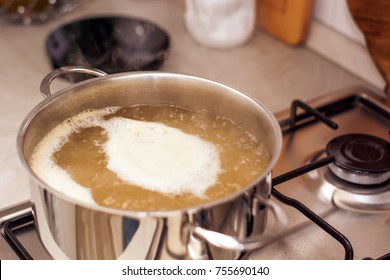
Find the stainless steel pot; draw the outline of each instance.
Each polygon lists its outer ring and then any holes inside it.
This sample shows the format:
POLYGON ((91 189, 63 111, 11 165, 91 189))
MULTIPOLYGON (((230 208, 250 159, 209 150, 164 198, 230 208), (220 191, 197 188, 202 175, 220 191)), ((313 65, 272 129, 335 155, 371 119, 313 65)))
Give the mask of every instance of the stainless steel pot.
POLYGON ((76 67, 65 67, 53 71, 44 78, 41 85, 41 92, 46 98, 31 111, 22 124, 18 136, 18 151, 21 159, 30 176, 31 201, 39 235, 48 252, 56 259, 234 259, 239 257, 242 252, 262 247, 269 242, 281 228, 285 219, 282 211, 269 200, 271 188, 271 171, 280 153, 282 136, 279 126, 271 113, 262 105, 254 99, 228 86, 212 81, 196 77, 177 74, 155 72, 125 73, 110 75, 95 69, 76 67), (129 106, 136 104, 174 104, 196 109, 206 109, 232 119, 241 126, 249 130, 259 139, 265 142, 272 155, 268 168, 243 190, 225 198, 196 207, 171 211, 147 212, 118 210, 86 203, 73 197, 69 197, 57 191, 55 187, 45 184, 31 169, 28 162, 34 148, 44 135, 60 122, 86 109, 113 106, 129 106), (80 72, 100 76, 73 85, 54 94, 50 92, 50 84, 57 76, 71 72, 80 72), (274 214, 274 223, 267 225, 267 210, 274 214))

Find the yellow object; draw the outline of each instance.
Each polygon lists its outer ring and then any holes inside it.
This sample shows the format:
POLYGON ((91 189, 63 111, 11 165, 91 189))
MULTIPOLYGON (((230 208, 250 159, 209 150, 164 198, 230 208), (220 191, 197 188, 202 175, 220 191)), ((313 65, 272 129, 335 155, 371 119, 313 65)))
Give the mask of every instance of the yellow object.
POLYGON ((303 43, 306 38, 310 24, 313 4, 313 0, 257 0, 257 8, 256 23, 259 28, 271 34, 286 43, 294 46, 303 43))

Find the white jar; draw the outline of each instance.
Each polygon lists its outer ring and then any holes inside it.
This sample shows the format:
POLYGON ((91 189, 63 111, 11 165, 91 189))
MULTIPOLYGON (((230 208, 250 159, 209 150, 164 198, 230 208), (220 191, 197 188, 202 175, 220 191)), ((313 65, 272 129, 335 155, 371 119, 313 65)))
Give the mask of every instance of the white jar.
POLYGON ((186 0, 186 4, 185 21, 187 29, 194 39, 203 45, 216 48, 229 48, 241 45, 249 39, 253 33, 255 22, 255 0, 186 0))

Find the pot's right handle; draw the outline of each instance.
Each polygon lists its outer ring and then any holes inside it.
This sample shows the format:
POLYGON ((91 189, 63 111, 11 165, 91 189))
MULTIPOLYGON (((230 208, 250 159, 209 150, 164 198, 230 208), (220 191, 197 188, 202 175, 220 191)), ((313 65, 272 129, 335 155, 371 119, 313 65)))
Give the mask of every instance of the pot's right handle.
POLYGON ((286 215, 282 209, 274 202, 263 198, 259 195, 255 195, 255 203, 259 204, 260 203, 267 206, 267 207, 274 216, 275 222, 271 227, 266 227, 265 232, 245 239, 239 240, 234 237, 218 232, 206 229, 199 226, 190 225, 190 230, 195 236, 199 237, 204 240, 213 245, 227 250, 242 251, 248 251, 261 248, 268 244, 272 243, 279 233, 280 234, 285 227, 287 223, 287 219, 286 215))
POLYGON ((50 97, 52 94, 50 90, 50 87, 51 83, 55 78, 64 74, 75 72, 77 73, 81 73, 88 74, 96 76, 101 77, 107 76, 108 74, 100 70, 93 68, 81 66, 66 66, 54 70, 44 77, 44 78, 41 83, 40 87, 40 91, 42 95, 46 98, 50 97))

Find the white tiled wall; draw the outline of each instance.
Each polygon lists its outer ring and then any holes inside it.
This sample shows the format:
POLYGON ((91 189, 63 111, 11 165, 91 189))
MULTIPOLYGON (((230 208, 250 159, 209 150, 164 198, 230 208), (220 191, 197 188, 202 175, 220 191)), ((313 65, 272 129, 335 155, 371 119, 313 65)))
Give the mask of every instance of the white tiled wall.
POLYGON ((346 0, 316 0, 314 7, 314 18, 318 21, 336 30, 347 37, 360 43, 364 44, 364 38, 362 34, 356 25, 353 19, 350 14, 346 0))
POLYGON ((346 0, 315 0, 312 23, 306 46, 324 57, 376 87, 381 90, 385 87, 385 82, 383 78, 374 63, 366 47, 363 35, 358 28, 350 14, 346 0))

